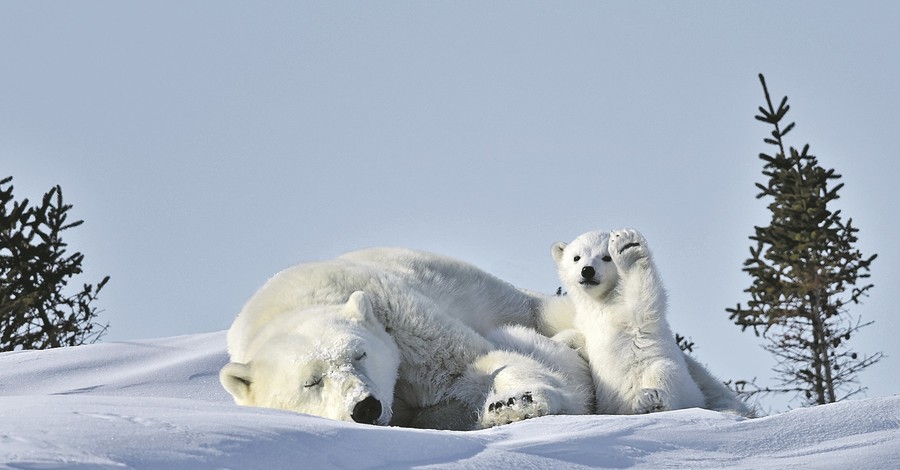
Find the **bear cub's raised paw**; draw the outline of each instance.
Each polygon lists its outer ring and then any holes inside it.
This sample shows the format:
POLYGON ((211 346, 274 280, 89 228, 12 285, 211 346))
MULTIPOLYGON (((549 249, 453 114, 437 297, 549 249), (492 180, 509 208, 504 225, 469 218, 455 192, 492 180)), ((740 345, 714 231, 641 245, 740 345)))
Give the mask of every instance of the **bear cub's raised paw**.
POLYGON ((621 269, 626 270, 641 258, 646 258, 649 254, 645 238, 637 230, 630 229, 611 231, 609 238, 609 249, 610 255, 617 266, 621 269))

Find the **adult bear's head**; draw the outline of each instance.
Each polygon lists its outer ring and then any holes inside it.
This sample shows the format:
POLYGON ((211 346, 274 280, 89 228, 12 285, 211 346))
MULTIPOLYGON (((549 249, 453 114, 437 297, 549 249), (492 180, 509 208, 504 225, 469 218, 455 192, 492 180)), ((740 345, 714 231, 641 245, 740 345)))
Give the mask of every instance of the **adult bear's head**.
POLYGON ((247 363, 230 362, 220 370, 220 382, 239 405, 284 409, 334 419, 386 426, 391 421, 393 393, 400 361, 397 345, 375 316, 368 294, 355 291, 344 305, 330 305, 307 307, 278 317, 261 329, 251 343, 256 347, 244 354, 247 363))

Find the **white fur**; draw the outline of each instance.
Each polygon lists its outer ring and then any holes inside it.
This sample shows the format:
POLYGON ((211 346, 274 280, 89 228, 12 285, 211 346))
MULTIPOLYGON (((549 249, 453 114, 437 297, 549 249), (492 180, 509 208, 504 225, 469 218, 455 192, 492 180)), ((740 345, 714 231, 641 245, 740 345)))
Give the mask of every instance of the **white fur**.
POLYGON ((718 378, 713 375, 704 365, 689 355, 685 354, 685 359, 691 375, 700 388, 705 398, 705 408, 734 414, 746 417, 757 417, 756 413, 718 378))
POLYGON ((590 364, 595 388, 597 412, 603 414, 635 414, 704 406, 705 400, 702 392, 690 373, 684 355, 675 342, 666 318, 666 294, 643 236, 635 230, 620 230, 609 233, 600 231, 583 234, 569 244, 557 243, 551 248, 561 278, 575 307, 574 327, 584 335, 584 353, 590 364))
POLYGON ((286 409, 341 420, 360 420, 361 416, 375 424, 460 429, 484 427, 551 413, 584 413, 590 411, 590 376, 568 373, 586 368, 578 354, 559 353, 561 346, 539 335, 535 328, 544 328, 545 297, 521 291, 470 265, 441 256, 401 249, 381 248, 349 253, 332 260, 298 265, 276 274, 249 300, 228 331, 228 349, 232 362, 223 368, 219 378, 238 404, 286 409), (522 325, 522 330, 507 330, 506 325, 522 325))

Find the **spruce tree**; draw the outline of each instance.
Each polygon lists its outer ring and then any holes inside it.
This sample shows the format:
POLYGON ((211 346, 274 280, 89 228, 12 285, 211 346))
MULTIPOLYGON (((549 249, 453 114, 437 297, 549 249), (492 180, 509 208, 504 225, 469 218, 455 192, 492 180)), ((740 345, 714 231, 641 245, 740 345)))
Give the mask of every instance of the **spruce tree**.
POLYGON ((758 198, 768 198, 771 220, 768 226, 756 227, 749 258, 744 262, 744 269, 752 278, 747 305, 728 309, 731 319, 744 330, 750 328, 765 339, 764 349, 775 355, 779 386, 756 390, 760 392, 795 392, 805 399, 806 404, 822 404, 838 401, 865 390, 858 385, 857 373, 882 359, 882 352, 864 356, 850 348, 850 341, 858 330, 871 324, 850 313, 847 306, 858 303, 874 285, 863 281, 869 278, 870 265, 877 255, 865 257, 855 247, 858 229, 852 225, 852 218, 843 223, 840 210, 830 208, 843 184, 833 169, 824 169, 810 152, 808 144, 799 150, 785 145, 784 138, 794 127, 794 123, 784 125, 784 119, 790 107, 785 96, 777 107, 773 105, 764 77, 759 74, 767 107, 760 107, 756 119, 772 126, 771 137, 764 140, 773 147, 774 155, 762 153, 758 157, 764 161, 763 174, 769 179, 766 184, 757 183, 758 198))
POLYGON ((8 351, 80 345, 96 341, 106 331, 107 325, 96 323, 98 313, 92 303, 109 278, 105 277, 95 286, 87 283, 72 292, 68 285, 72 277, 82 273, 83 253, 66 253, 67 246, 61 238, 62 232, 81 225, 82 221, 67 222, 69 209, 73 206, 63 203, 61 187, 57 186, 45 194, 40 205, 30 206, 27 198, 20 202, 14 200, 11 177, 0 180, 0 351, 8 351))

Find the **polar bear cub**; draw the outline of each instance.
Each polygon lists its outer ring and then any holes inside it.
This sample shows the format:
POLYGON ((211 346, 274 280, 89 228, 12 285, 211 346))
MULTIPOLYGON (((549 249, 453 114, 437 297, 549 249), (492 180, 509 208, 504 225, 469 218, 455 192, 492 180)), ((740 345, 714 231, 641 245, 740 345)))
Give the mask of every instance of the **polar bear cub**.
POLYGON ((599 231, 585 233, 568 244, 560 242, 553 245, 552 250, 560 278, 575 306, 574 327, 585 336, 583 354, 588 358, 594 382, 597 414, 637 414, 704 406, 705 399, 702 391, 691 375, 684 355, 675 342, 666 318, 666 293, 644 238, 638 231, 626 229, 611 232, 599 231))

